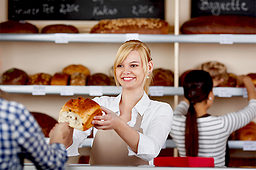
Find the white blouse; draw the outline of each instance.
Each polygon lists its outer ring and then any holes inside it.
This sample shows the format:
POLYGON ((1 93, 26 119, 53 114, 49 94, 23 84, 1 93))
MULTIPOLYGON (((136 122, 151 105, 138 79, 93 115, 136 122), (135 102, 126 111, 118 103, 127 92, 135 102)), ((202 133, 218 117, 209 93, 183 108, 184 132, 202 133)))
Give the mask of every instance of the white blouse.
MULTIPOLYGON (((131 120, 127 123, 130 127, 134 127, 138 113, 143 117, 141 124, 141 128, 143 129, 143 134, 139 132, 139 136, 138 153, 133 152, 128 146, 129 153, 129 157, 134 155, 142 159, 149 161, 149 165, 153 165, 153 160, 159 153, 161 149, 164 145, 169 133, 171 129, 173 113, 171 106, 167 103, 151 100, 145 92, 143 96, 140 100, 134 107, 132 110, 131 120)), ((67 149, 68 153, 68 156, 74 156, 79 155, 78 148, 83 141, 90 135, 93 129, 93 137, 97 132, 97 128, 91 128, 86 131, 74 130, 73 139, 73 144, 67 149)), ((119 106, 120 101, 121 97, 121 93, 116 97, 103 96, 101 97, 95 97, 93 100, 97 102, 98 104, 107 108, 115 112, 118 116, 120 115, 119 106)))

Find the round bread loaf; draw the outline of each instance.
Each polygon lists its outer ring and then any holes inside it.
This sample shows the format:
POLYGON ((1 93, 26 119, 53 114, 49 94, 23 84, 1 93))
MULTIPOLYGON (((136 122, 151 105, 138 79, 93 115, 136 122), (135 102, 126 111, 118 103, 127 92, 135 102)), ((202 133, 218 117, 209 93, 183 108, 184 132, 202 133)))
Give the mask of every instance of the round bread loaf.
POLYGON ((50 85, 51 80, 52 76, 50 74, 44 73, 36 73, 36 74, 29 76, 28 86, 29 85, 50 85))
POLYGON ((219 84, 219 87, 236 87, 237 85, 237 75, 233 73, 227 73, 228 77, 229 78, 225 79, 227 80, 219 84))
POLYGON ((1 84, 6 85, 26 85, 29 79, 29 78, 28 74, 24 71, 20 69, 16 68, 12 68, 10 69, 9 69, 2 74, 1 79, 1 84))
POLYGON ((44 113, 38 112, 30 112, 34 117, 37 122, 41 128, 43 133, 46 136, 44 137, 49 137, 49 134, 51 130, 55 125, 57 122, 58 124, 57 120, 50 116, 44 113))
POLYGON ((90 71, 89 70, 86 66, 79 64, 73 64, 69 65, 62 69, 64 70, 61 72, 68 74, 68 75, 72 75, 74 73, 81 73, 85 75, 86 77, 90 75, 90 71))
POLYGON ((218 82, 224 83, 222 82, 227 82, 229 77, 228 75, 226 66, 222 63, 217 61, 208 61, 210 62, 206 62, 201 64, 200 69, 204 70, 205 71, 209 72, 209 73, 211 76, 214 82, 214 86, 218 86, 221 84, 218 82))
POLYGON ((77 72, 76 72, 70 75, 70 85, 77 86, 84 86, 86 85, 86 81, 87 77, 86 78, 85 74, 77 72))
POLYGON ((26 22, 13 21, 9 20, 11 21, 7 21, 0 23, 0 33, 39 33, 39 29, 34 25, 30 23, 26 22))
POLYGON ((60 111, 59 116, 59 122, 68 122, 70 127, 76 128, 76 129, 84 131, 92 127, 94 125, 91 123, 94 117, 94 116, 101 115, 102 115, 102 110, 100 106, 94 101, 88 98, 79 97, 76 99, 71 99, 64 104, 60 111))
POLYGON ((233 15, 228 15, 224 16, 203 16, 192 18, 186 22, 181 26, 181 33, 186 34, 256 34, 256 29, 255 25, 256 21, 256 17, 243 16, 233 15))
POLYGON ((153 86, 173 86, 174 84, 174 75, 173 71, 172 71, 168 69, 158 68, 153 70, 153 80, 151 84, 153 86))
POLYGON ((56 73, 52 76, 51 81, 51 83, 49 84, 54 85, 68 85, 69 83, 69 77, 71 77, 67 74, 63 73, 56 73))
POLYGON ((79 31, 76 27, 72 25, 58 24, 51 24, 53 25, 48 25, 42 28, 41 34, 42 33, 79 33, 79 31))
POLYGON ((251 122, 242 128, 236 131, 238 139, 239 140, 255 141, 256 141, 256 123, 252 121, 253 122, 251 122))
POLYGON ((183 86, 183 84, 185 77, 191 70, 188 70, 184 72, 180 75, 179 80, 179 86, 183 86))
POLYGON ((97 85, 95 86, 99 85, 97 86, 111 85, 111 81, 110 77, 103 73, 97 73, 93 74, 89 76, 88 75, 87 81, 87 85, 97 85))

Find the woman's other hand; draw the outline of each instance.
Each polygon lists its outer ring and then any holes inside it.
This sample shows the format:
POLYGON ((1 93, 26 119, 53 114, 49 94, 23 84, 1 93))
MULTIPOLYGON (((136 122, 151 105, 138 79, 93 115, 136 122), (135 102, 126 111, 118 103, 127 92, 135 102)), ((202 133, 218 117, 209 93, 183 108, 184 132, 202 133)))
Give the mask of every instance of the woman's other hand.
POLYGON ((117 124, 120 120, 121 121, 119 117, 112 111, 102 106, 101 107, 102 109, 105 113, 105 115, 99 116, 95 116, 92 122, 92 124, 93 124, 95 128, 104 130, 115 129, 117 128, 117 124))

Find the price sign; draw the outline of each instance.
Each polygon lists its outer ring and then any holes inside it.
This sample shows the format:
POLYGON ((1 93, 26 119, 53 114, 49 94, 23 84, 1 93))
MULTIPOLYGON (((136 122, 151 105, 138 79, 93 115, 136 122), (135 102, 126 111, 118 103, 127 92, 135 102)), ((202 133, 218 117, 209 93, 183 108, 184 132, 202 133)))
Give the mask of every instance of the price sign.
POLYGON ((220 44, 233 44, 234 42, 234 38, 232 37, 235 37, 231 34, 221 34, 220 37, 220 42, 219 40, 220 44))
POLYGON ((45 86, 41 86, 40 85, 36 86, 33 86, 32 95, 45 95, 46 94, 46 90, 45 86))
POLYGON ((63 96, 73 96, 74 94, 74 89, 71 87, 64 87, 60 89, 60 95, 63 96))
POLYGON ((232 93, 229 92, 231 91, 229 91, 225 88, 214 88, 214 92, 213 92, 216 96, 221 97, 232 97, 232 93))
POLYGON ((256 141, 244 141, 243 144, 243 150, 246 151, 256 151, 256 141))

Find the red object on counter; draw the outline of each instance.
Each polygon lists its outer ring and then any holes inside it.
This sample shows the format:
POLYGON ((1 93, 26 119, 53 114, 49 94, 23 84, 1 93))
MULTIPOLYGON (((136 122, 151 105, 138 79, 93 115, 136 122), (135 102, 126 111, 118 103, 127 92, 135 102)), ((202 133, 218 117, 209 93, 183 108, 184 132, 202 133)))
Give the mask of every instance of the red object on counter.
POLYGON ((156 157, 154 160, 154 165, 157 167, 214 167, 214 158, 210 157, 156 157))

